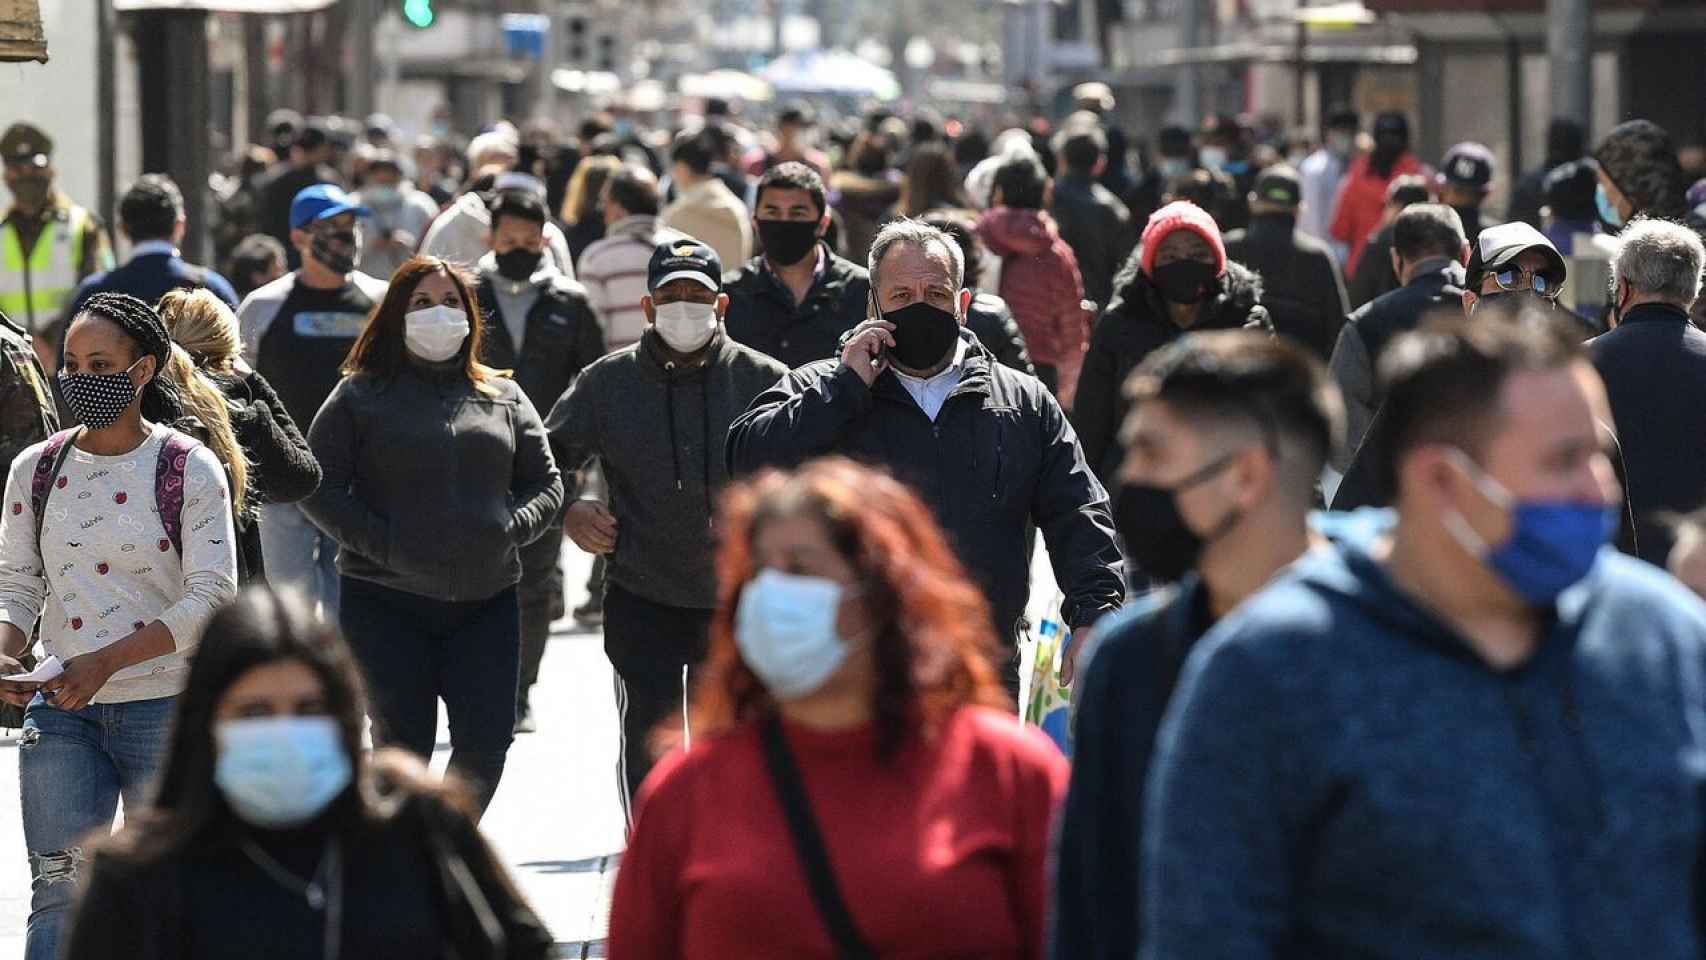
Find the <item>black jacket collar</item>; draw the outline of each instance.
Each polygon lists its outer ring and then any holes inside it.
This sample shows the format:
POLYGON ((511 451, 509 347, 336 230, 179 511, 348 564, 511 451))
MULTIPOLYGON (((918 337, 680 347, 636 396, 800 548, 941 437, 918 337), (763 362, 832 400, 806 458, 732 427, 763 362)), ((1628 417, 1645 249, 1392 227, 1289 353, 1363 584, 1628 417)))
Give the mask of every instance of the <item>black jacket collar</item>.
POLYGON ((1647 302, 1636 305, 1623 313, 1619 321, 1619 326, 1632 323, 1656 321, 1665 321, 1685 323, 1692 323, 1691 318, 1685 310, 1673 304, 1654 302, 1647 302))

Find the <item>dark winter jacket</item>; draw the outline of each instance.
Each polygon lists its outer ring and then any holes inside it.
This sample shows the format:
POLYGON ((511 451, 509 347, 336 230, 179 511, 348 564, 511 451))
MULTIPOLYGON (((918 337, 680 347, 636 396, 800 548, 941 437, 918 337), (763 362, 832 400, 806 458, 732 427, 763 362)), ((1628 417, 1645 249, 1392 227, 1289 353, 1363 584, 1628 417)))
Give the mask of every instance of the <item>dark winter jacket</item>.
POLYGON ((787 367, 721 334, 707 348, 704 363, 680 367, 660 350, 658 334, 649 330, 639 341, 588 366, 550 412, 545 423, 560 465, 571 472, 597 456, 609 489, 609 508, 619 525, 615 551, 609 555, 608 581, 656 604, 707 610, 715 606, 714 533, 711 527, 715 499, 729 479, 723 447, 730 426, 757 396, 789 373, 787 367))
POLYGON ((397 374, 388 380, 365 374, 345 376, 325 403, 310 429, 310 443, 324 474, 319 491, 302 505, 310 520, 339 543, 339 573, 404 592, 451 602, 484 600, 519 582, 521 571, 519 549, 540 538, 562 509, 564 486, 537 412, 514 380, 499 377, 487 381, 495 396, 475 390, 456 360, 433 365, 410 357, 397 374))
POLYGON ((1114 278, 1137 240, 1128 209, 1117 196, 1101 184, 1085 176, 1067 173, 1055 180, 1051 210, 1062 237, 1073 250, 1081 276, 1085 297, 1095 302, 1098 308, 1107 304, 1112 296, 1114 278))
MULTIPOLYGON (((1188 332, 1174 324, 1150 278, 1141 272, 1139 251, 1134 251, 1116 283, 1115 297, 1095 325, 1085 362, 1073 411, 1073 423, 1078 430, 1087 460, 1105 484, 1112 481, 1122 456, 1117 437, 1129 406, 1122 389, 1126 379, 1148 354, 1188 332)), ((1227 272, 1220 278, 1218 291, 1204 304, 1192 331, 1242 328, 1273 332, 1273 325, 1262 300, 1262 278, 1236 262, 1229 262, 1227 272)))
POLYGON ((1368 431, 1369 426, 1385 395, 1376 373, 1379 357, 1395 338, 1420 326, 1431 315, 1461 315, 1465 275, 1463 265, 1443 257, 1417 265, 1422 269, 1408 284, 1356 309, 1346 320, 1330 358, 1330 370, 1341 391, 1346 409, 1347 437, 1334 465, 1343 472, 1368 431))
POLYGON ((965 325, 985 348, 990 351, 997 361, 1015 370, 1032 375, 1036 372, 1028 353, 1023 335, 1004 300, 992 294, 979 292, 974 297, 967 311, 965 325))
POLYGON ((1311 554, 1217 625, 1189 657, 1156 745, 1144 814, 1143 958, 1450 958, 1516 960, 1568 957, 1698 958, 1703 950, 1701 854, 1706 836, 1706 606, 1666 575, 1608 549, 1542 621, 1539 645, 1528 661, 1508 669, 1492 668, 1460 635, 1399 587, 1365 549, 1344 546, 1311 554))
POLYGON ((1343 280, 1333 254, 1326 244, 1297 230, 1295 215, 1265 214, 1253 216, 1249 228, 1232 232, 1225 237, 1227 257, 1255 271, 1262 279, 1262 305, 1267 309, 1276 332, 1311 350, 1324 364, 1329 359, 1340 328, 1349 310, 1343 280))
POLYGON ((826 259, 824 271, 800 303, 759 255, 724 277, 724 291, 731 299, 724 323, 727 334, 739 343, 772 357, 792 369, 836 356, 841 336, 867 318, 870 302, 870 285, 866 269, 820 245, 826 259))
POLYGON ((1664 515, 1688 513, 1706 504, 1706 404, 1698 401, 1706 378, 1706 333, 1695 327, 1681 308, 1648 302, 1627 310, 1617 328, 1589 342, 1588 351, 1607 389, 1627 474, 1627 492, 1635 515, 1640 557, 1663 567, 1674 540, 1664 515))
POLYGON ((1141 849, 1145 787, 1156 738, 1183 664, 1198 640, 1213 625, 1206 589, 1194 572, 1173 586, 1152 592, 1099 624, 1089 646, 1080 655, 1080 677, 1074 693, 1073 767, 1069 791, 1061 815, 1055 857, 1055 908, 1051 918, 1050 952, 1054 960, 1129 960, 1136 955, 1140 928, 1141 849))
POLYGON ((1042 532, 1058 583, 1066 596, 1063 617, 1071 628, 1086 626, 1121 603, 1124 592, 1107 494, 1086 465, 1075 435, 1056 401, 1037 379, 1001 366, 968 332, 961 335, 966 351, 961 381, 932 423, 891 371, 885 369, 869 388, 853 370, 834 360, 798 369, 758 398, 729 431, 728 452, 732 473, 746 474, 768 466, 787 467, 834 453, 882 466, 916 489, 933 511, 959 557, 989 597, 999 636, 1010 641, 1021 620, 1029 594, 1028 527, 1033 524, 1042 532))
POLYGON ((250 371, 241 376, 211 376, 226 398, 235 437, 248 462, 246 509, 235 525, 245 582, 264 580, 264 559, 261 548, 257 508, 263 504, 295 504, 314 494, 321 480, 321 470, 305 438, 272 387, 258 372, 250 371))
POLYGON ((589 301, 584 287, 553 269, 541 269, 531 281, 539 295, 527 315, 520 351, 515 347, 496 292, 496 284, 513 283, 497 274, 495 260, 488 257, 481 260, 476 294, 484 321, 483 362, 495 369, 513 371, 514 380, 538 410, 548 410, 562 396, 581 369, 604 355, 604 330, 589 301))

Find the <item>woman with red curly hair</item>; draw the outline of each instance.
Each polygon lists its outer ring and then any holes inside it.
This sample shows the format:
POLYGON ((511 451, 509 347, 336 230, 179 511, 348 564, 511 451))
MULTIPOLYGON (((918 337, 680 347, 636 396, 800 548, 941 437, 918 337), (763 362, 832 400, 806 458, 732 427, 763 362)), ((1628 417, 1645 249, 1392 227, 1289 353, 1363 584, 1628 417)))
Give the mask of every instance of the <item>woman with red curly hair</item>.
POLYGON ((886 474, 830 458, 788 474, 769 473, 730 491, 723 503, 719 606, 712 621, 708 661, 693 699, 689 747, 663 759, 646 784, 616 885, 608 944, 611 958, 926 956, 1038 957, 1043 949, 1046 857, 1051 818, 1065 791, 1068 765, 1043 735, 1018 724, 990 661, 994 643, 988 611, 919 497, 886 474))

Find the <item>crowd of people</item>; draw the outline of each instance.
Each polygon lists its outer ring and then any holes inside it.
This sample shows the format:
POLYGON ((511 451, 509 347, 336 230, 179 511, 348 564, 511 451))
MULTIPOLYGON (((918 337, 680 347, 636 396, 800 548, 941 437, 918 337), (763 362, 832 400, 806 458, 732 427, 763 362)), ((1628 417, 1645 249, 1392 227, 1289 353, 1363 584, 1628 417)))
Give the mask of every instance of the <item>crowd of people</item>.
POLYGON ((285 111, 214 187, 219 271, 184 261, 185 198, 167 176, 140 176, 118 204, 121 264, 98 219, 55 188, 52 138, 28 123, 0 135, 11 204, 0 232, 0 426, 8 467, 0 536, 0 699, 21 712, 19 763, 32 892, 27 957, 183 956, 214 942, 259 957, 428 954, 545 957, 551 940, 476 830, 499 788, 514 736, 535 730, 531 703, 552 624, 568 615, 564 542, 598 558, 575 620, 602 627, 619 717, 619 797, 630 831, 610 921, 611 957, 963 955, 1133 957, 1698 955, 1706 743, 1706 406, 1690 400, 1706 381, 1706 178, 1693 185, 1667 132, 1632 119, 1588 147, 1580 125, 1554 122, 1545 166, 1514 179, 1503 219, 1488 209, 1502 176, 1486 145, 1459 142, 1430 166, 1402 113, 1333 112, 1318 139, 1264 133, 1229 115, 1133 137, 1105 88, 1090 84, 1067 116, 991 132, 926 110, 823 124, 805 102, 754 123, 721 104, 653 129, 601 113, 561 140, 549 125, 495 124, 463 144, 285 111), (1072 760, 1013 716, 1038 534, 1060 591, 1061 681, 1073 689, 1072 760), (1603 304, 1573 294, 1569 274, 1597 250, 1609 266, 1603 304), (427 781, 441 700, 450 721, 450 784, 427 781))

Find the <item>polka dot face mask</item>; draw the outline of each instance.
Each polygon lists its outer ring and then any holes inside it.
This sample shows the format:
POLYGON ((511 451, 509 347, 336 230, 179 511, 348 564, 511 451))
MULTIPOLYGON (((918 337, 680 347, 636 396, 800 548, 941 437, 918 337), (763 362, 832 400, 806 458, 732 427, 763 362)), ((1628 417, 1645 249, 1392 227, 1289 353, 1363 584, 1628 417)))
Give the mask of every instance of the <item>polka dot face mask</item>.
POLYGON ((113 424, 136 398, 138 388, 130 378, 130 372, 141 363, 141 359, 123 372, 111 374, 93 374, 85 373, 69 375, 62 371, 58 375, 63 395, 69 408, 91 429, 102 429, 113 424))

